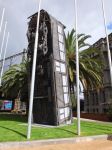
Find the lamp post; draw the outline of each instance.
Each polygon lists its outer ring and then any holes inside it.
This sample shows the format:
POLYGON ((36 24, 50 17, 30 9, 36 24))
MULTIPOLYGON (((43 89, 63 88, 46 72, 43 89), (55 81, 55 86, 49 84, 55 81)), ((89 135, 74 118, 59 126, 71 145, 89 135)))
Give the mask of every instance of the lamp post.
POLYGON ((2 67, 0 75, 0 87, 1 85, 2 79, 4 66, 5 62, 6 53, 8 44, 9 38, 9 33, 8 31, 7 38, 5 48, 3 59, 2 67))
POLYGON ((39 6, 37 20, 36 34, 34 48, 34 52, 33 56, 34 54, 33 58, 32 73, 31 81, 30 96, 29 110, 28 121, 28 128, 27 135, 27 139, 30 139, 31 135, 31 131, 32 117, 33 102, 34 95, 34 91, 35 79, 36 66, 37 56, 38 43, 39 33, 39 27, 40 13, 41 4, 41 0, 39 0, 39 6))
POLYGON ((80 104, 79 89, 79 53, 78 38, 78 33, 77 18, 77 0, 73 0, 75 1, 75 30, 76 34, 75 32, 76 36, 75 39, 76 37, 76 88, 77 102, 77 133, 80 137, 80 104))
POLYGON ((110 50, 109 41, 107 30, 107 24, 106 20, 105 9, 104 2, 105 1, 101 0, 102 6, 103 17, 105 30, 106 38, 107 45, 108 59, 109 63, 110 75, 111 87, 112 85, 112 63, 111 54, 110 50))

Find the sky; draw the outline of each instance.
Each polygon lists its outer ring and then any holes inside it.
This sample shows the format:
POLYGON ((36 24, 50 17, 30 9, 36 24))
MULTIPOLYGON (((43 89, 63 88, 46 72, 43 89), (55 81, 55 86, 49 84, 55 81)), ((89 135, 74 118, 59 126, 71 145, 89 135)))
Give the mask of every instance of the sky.
MULTIPOLYGON (((38 11, 38 0, 0 0, 0 20, 3 7, 5 7, 6 8, 4 20, 4 25, 6 20, 8 21, 8 25, 7 29, 10 33, 9 45, 8 46, 7 56, 10 56, 17 53, 22 51, 25 48, 27 48, 27 39, 26 35, 27 29, 28 17, 38 11)), ((92 44, 102 37, 105 37, 104 27, 102 13, 101 4, 101 0, 77 0, 78 4, 78 33, 84 33, 93 36, 87 41, 91 44, 92 44)), ((42 0, 42 4, 41 8, 46 10, 53 16, 63 23, 66 27, 65 32, 71 31, 72 27, 73 29, 75 25, 75 15, 74 4, 74 0, 42 0)), ((112 32, 112 7, 111 9, 112 4, 112 0, 104 0, 105 4, 105 9, 107 20, 108 33, 112 32)), ((1 33, 0 38, 0 47, 1 45, 1 40, 3 33, 1 33)))

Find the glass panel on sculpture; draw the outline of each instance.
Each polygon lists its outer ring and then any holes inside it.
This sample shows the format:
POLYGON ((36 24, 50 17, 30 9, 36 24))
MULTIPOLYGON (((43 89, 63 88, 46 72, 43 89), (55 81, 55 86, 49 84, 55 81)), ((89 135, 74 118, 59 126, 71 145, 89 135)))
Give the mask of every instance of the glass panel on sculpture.
POLYGON ((70 111, 69 107, 66 107, 65 110, 65 118, 69 117, 70 113, 70 111))
POLYGON ((68 94, 64 94, 64 100, 65 104, 68 104, 69 102, 68 98, 68 94))
POLYGON ((57 61, 55 62, 56 66, 60 67, 60 62, 57 61))
POLYGON ((64 114, 61 114, 60 117, 61 120, 65 118, 64 114))
POLYGON ((58 72, 62 71, 60 69, 60 67, 56 67, 56 71, 58 72))
POLYGON ((61 60, 65 61, 65 53, 64 53, 60 51, 60 56, 61 60))
POLYGON ((63 87, 64 94, 65 93, 69 92, 68 91, 68 87, 63 87))
POLYGON ((59 34, 59 41, 63 43, 64 42, 63 35, 59 34))
POLYGON ((68 125, 72 123, 70 119, 69 121, 66 122, 68 125))
POLYGON ((67 76, 62 76, 63 86, 67 86, 67 76))
POLYGON ((59 43, 60 52, 61 51, 65 52, 64 51, 64 44, 60 42, 59 43))
POLYGON ((59 72, 61 71, 60 64, 60 62, 56 61, 55 63, 56 67, 56 71, 59 72))
POLYGON ((64 113, 64 109, 62 107, 60 110, 60 114, 63 114, 64 113))
POLYGON ((60 64, 62 74, 63 73, 67 72, 66 71, 66 69, 65 64, 61 63, 60 64))
POLYGON ((63 33, 63 29, 59 24, 58 26, 58 32, 62 34, 63 33))

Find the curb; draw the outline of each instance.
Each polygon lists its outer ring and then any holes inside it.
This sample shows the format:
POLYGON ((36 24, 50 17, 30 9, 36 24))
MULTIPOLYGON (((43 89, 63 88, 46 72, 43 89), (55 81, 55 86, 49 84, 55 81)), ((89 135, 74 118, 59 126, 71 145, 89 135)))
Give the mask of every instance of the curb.
MULTIPOLYGON (((81 121, 86 121, 98 123, 108 124, 112 124, 112 122, 100 121, 91 119, 81 118, 81 121)), ((72 117, 75 119, 77 119, 77 117, 72 117)))
POLYGON ((33 141, 17 142, 1 142, 0 145, 0 150, 3 150, 11 148, 12 150, 12 146, 14 148, 23 148, 23 147, 25 148, 34 147, 46 145, 59 144, 71 143, 74 144, 72 143, 84 142, 98 140, 103 140, 101 139, 106 140, 112 140, 112 135, 100 135, 96 136, 91 136, 83 137, 69 138, 57 139, 43 140, 33 141))

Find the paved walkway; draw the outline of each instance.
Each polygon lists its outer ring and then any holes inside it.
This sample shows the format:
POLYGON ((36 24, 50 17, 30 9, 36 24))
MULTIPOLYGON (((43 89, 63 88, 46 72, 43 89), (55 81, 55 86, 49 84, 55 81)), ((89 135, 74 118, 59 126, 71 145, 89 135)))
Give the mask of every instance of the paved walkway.
POLYGON ((108 140, 97 140, 93 141, 87 142, 83 142, 72 144, 68 143, 70 144, 65 143, 67 144, 56 144, 52 145, 40 146, 35 147, 37 146, 30 146, 32 147, 27 146, 19 148, 13 147, 13 145, 11 149, 4 149, 6 148, 0 149, 1 150, 21 150, 19 149, 24 150, 112 150, 112 141, 108 140))
MULTIPOLYGON (((107 124, 112 124, 112 122, 101 121, 89 119, 83 118, 79 118, 83 121, 85 121, 89 122, 87 121, 92 122, 100 123, 107 124)), ((75 116, 74 119, 77 119, 75 116)))

